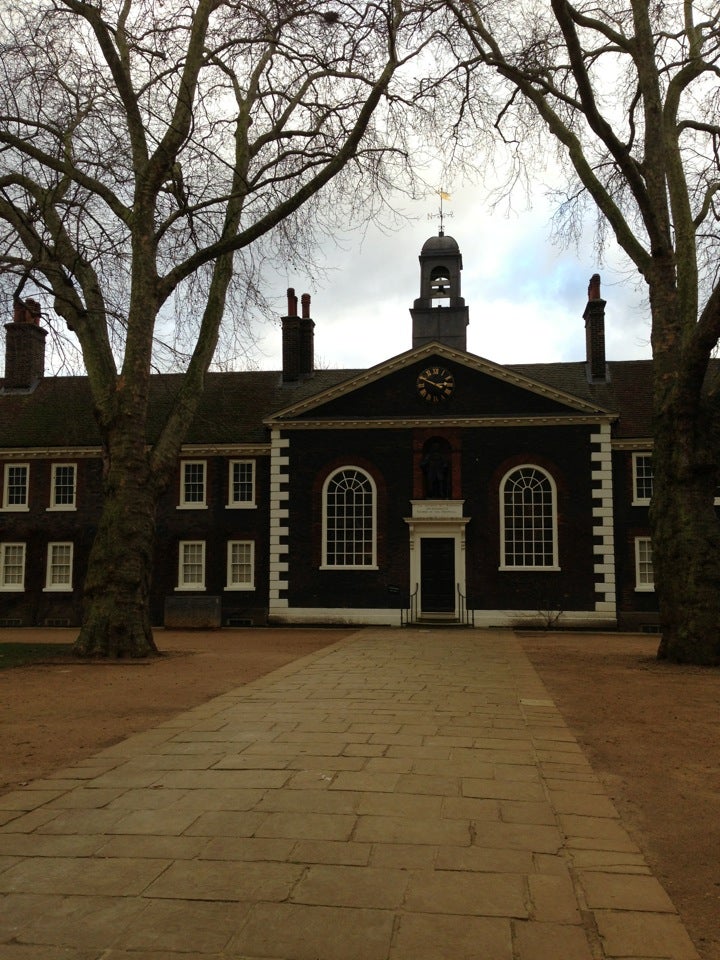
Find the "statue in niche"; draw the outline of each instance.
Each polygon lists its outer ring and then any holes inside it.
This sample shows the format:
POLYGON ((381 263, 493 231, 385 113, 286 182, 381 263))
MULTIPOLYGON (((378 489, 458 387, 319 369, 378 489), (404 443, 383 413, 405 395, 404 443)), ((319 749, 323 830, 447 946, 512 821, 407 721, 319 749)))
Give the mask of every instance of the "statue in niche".
POLYGON ((438 440, 434 440, 427 446, 420 464, 424 476, 425 486, 425 496, 429 499, 448 499, 450 491, 450 464, 442 443, 438 440))

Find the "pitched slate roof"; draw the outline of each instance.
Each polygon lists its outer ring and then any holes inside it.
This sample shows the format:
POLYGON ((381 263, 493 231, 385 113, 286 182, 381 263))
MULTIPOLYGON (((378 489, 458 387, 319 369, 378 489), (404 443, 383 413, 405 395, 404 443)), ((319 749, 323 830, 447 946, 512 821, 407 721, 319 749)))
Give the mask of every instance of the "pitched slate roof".
POLYGON ((319 370, 306 380, 284 384, 280 371, 269 371, 208 374, 206 388, 197 413, 186 438, 186 443, 249 443, 268 442, 269 436, 263 420, 278 410, 334 386, 350 377, 359 374, 359 370, 319 370))
MULTIPOLYGON (((196 415, 186 437, 186 443, 263 443, 269 438, 262 419, 275 411, 316 392, 329 388, 359 372, 355 370, 319 370, 308 380, 284 384, 279 371, 212 373, 207 376, 206 388, 196 415)), ((97 447, 101 442, 93 413, 87 377, 47 377, 31 392, 3 392, 0 379, 0 448, 63 447, 97 447)), ((152 443, 180 385, 183 375, 156 375, 151 380, 151 409, 148 438, 152 443)))
POLYGON ((92 412, 90 392, 87 377, 53 377, 41 380, 32 392, 12 392, 4 394, 0 390, 0 447, 25 448, 53 446, 98 446, 99 437, 92 412))
MULTIPOLYGON (((317 370, 308 380, 286 383, 278 371, 208 373, 205 392, 185 441, 189 444, 267 443, 268 434, 262 420, 278 411, 362 374, 362 369, 317 370)), ((63 447, 97 447, 101 441, 94 418, 87 377, 49 377, 41 380, 33 392, 3 392, 0 379, 0 448, 63 447)), ((651 434, 652 394, 652 360, 608 362, 609 378, 607 383, 588 383, 585 362, 547 363, 508 365, 508 369, 619 415, 613 434, 619 438, 648 438, 651 434)), ((151 382, 151 411, 148 440, 152 443, 181 383, 182 375, 155 375, 151 382)), ((720 368, 720 361, 714 361, 712 366, 720 368)))
POLYGON ((607 364, 609 375, 606 383, 588 383, 585 362, 576 362, 541 364, 508 365, 510 369, 620 414, 612 435, 618 438, 646 438, 651 436, 652 404, 652 360, 638 360, 634 361, 611 361, 607 364))

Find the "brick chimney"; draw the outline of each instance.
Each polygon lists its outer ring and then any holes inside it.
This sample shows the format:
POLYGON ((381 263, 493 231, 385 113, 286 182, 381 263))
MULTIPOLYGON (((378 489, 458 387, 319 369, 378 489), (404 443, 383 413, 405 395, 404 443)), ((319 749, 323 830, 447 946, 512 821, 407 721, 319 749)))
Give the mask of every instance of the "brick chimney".
POLYGON ((600 287, 600 274, 594 274, 590 280, 588 288, 588 302, 583 315, 585 321, 586 341, 586 365, 588 380, 592 382, 607 382, 607 371, 605 349, 605 333, 604 326, 606 301, 601 298, 600 287))
POLYGON ((3 387, 7 390, 31 390, 44 375, 45 347, 47 330, 40 328, 41 309, 39 303, 32 299, 23 300, 16 298, 14 302, 13 322, 5 324, 6 336, 5 375, 3 387))
POLYGON ((310 316, 310 294, 303 294, 301 298, 302 310, 301 316, 298 316, 298 299, 293 288, 287 288, 288 314, 282 318, 282 382, 292 382, 312 376, 314 369, 314 323, 310 316))

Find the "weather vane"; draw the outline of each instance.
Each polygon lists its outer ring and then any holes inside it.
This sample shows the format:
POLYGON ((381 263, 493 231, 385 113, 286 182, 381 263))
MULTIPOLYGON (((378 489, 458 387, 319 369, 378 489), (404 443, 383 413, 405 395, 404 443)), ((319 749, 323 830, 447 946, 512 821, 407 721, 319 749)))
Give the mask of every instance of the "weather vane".
MULTIPOLYGON (((438 189, 437 192, 440 201, 439 208, 439 219, 440 223, 439 232, 439 236, 444 236, 444 220, 453 216, 453 212, 447 212, 444 210, 443 203, 451 200, 451 195, 442 189, 438 189)), ((429 214, 428 218, 434 218, 437 214, 429 214)))

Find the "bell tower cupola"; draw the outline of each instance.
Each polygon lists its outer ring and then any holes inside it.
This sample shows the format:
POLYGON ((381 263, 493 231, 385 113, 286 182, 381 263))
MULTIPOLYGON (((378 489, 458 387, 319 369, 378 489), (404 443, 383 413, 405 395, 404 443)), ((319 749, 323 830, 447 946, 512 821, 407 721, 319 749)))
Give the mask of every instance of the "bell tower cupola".
POLYGON ((466 329, 469 322, 468 311, 461 293, 461 282, 462 258, 457 242, 441 230, 438 236, 431 237, 424 244, 419 258, 421 275, 420 294, 411 311, 413 335, 412 348, 434 341, 465 351, 467 347, 466 329))

